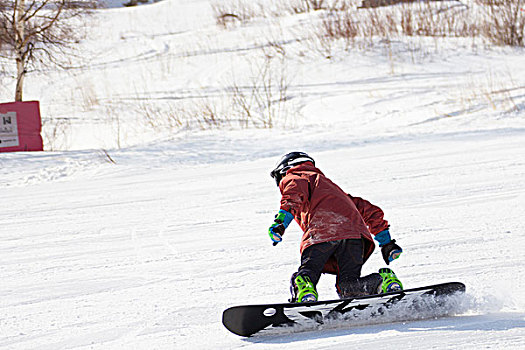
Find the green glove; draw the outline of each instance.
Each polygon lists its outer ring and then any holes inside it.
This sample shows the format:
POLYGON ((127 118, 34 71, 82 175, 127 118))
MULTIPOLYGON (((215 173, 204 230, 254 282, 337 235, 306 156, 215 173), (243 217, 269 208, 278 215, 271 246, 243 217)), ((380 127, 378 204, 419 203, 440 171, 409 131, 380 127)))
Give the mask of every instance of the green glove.
POLYGON ((282 241, 282 237, 286 229, 294 218, 292 214, 285 210, 281 209, 275 217, 274 223, 269 227, 268 232, 271 239, 275 245, 282 241))

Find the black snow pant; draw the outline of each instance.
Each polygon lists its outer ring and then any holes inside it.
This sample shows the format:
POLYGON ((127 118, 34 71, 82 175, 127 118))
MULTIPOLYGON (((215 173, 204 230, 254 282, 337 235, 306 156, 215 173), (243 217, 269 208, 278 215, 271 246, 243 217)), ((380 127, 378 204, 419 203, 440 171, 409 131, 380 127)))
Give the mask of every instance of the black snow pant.
POLYGON ((362 239, 346 239, 342 240, 321 243, 312 245, 304 250, 301 256, 301 265, 296 273, 292 277, 292 300, 294 297, 295 277, 299 275, 309 277, 315 286, 317 285, 324 267, 329 258, 333 256, 337 260, 338 272, 336 282, 336 286, 338 294, 341 298, 346 298, 372 294, 376 294, 382 282, 382 278, 377 272, 361 278, 361 271, 363 263, 363 251, 364 247, 362 239))

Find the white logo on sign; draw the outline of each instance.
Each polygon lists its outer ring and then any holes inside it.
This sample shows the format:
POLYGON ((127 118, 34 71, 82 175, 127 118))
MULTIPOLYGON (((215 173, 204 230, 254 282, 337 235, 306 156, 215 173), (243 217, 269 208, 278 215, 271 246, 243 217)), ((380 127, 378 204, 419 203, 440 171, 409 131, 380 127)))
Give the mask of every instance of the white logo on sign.
POLYGON ((10 147, 14 147, 19 146, 19 142, 17 122, 17 116, 16 112, 9 112, 5 113, 0 113, 0 148, 10 147))

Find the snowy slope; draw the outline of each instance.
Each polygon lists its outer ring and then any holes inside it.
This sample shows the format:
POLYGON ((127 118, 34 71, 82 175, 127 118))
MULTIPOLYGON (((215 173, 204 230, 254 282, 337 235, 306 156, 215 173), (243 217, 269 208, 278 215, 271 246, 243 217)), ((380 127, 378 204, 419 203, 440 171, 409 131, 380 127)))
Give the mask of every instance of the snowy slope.
MULTIPOLYGON (((476 348, 485 346, 519 348, 524 345, 524 283, 518 272, 523 263, 522 243, 525 164, 515 155, 524 154, 523 134, 517 133, 442 136, 430 141, 397 140, 366 145, 346 145, 329 151, 301 146, 312 154, 327 173, 351 192, 382 204, 392 225, 392 231, 407 252, 393 267, 408 286, 419 286, 431 282, 462 281, 468 285, 469 311, 463 316, 441 320, 366 327, 356 330, 338 330, 260 339, 243 340, 227 332, 220 323, 221 311, 228 306, 243 303, 285 301, 289 276, 298 264, 299 229, 295 226, 286 233, 285 243, 273 248, 264 232, 278 202, 278 192, 267 174, 274 158, 235 161, 214 156, 219 147, 199 153, 211 162, 198 164, 177 154, 177 142, 145 150, 114 152, 115 165, 94 161, 89 169, 81 169, 62 179, 17 186, 2 186, 3 202, 10 204, 1 211, 2 336, 0 345, 7 348, 174 348, 232 348, 250 346, 262 348, 324 348, 354 345, 367 348, 392 342, 417 349, 422 340, 432 348, 476 348)), ((260 147, 246 139, 237 139, 230 153, 258 154, 260 147)), ((334 298, 333 277, 325 276, 318 289, 324 298, 334 298)), ((54 166, 63 158, 72 160, 81 156, 77 153, 60 153, 46 160, 54 166)), ((365 272, 371 272, 383 264, 377 252, 365 266, 365 272)), ((13 156, 1 159, 4 165, 19 162, 13 156)))
MULTIPOLYGON (((525 281, 519 271, 523 266, 525 191, 525 79, 523 50, 511 49, 456 47, 461 41, 441 42, 438 54, 412 61, 403 44, 397 44, 393 61, 381 48, 347 53, 336 61, 314 56, 292 56, 290 63, 295 78, 289 89, 302 110, 292 128, 257 129, 183 130, 166 137, 121 120, 121 126, 145 138, 122 138, 126 147, 116 149, 114 130, 104 120, 104 101, 118 104, 144 96, 152 100, 190 98, 195 91, 219 92, 221 79, 229 75, 231 66, 257 55, 253 37, 269 26, 263 21, 231 31, 216 29, 207 1, 173 0, 136 8, 113 8, 96 15, 101 40, 85 41, 85 51, 101 54, 86 67, 73 72, 47 72, 48 79, 34 74, 28 81, 28 97, 41 99, 46 116, 70 115, 73 119, 68 140, 55 140, 70 150, 30 154, 0 154, 0 277, 0 349, 332 349, 394 347, 418 349, 525 348, 525 281), (298 266, 300 229, 294 224, 287 230, 283 243, 273 248, 266 232, 278 207, 279 193, 268 173, 280 155, 291 150, 304 150, 313 156, 322 170, 348 192, 368 199, 384 208, 393 235, 406 252, 392 266, 407 287, 457 280, 467 284, 467 294, 460 316, 431 320, 323 330, 243 339, 228 332, 220 322, 222 310, 237 304, 285 301, 288 297, 288 280, 298 266), (95 96, 99 104, 72 103, 80 90, 95 96), (508 89, 507 94, 484 94, 499 89, 508 89), (71 99, 64 98, 63 90, 71 91, 71 99), (110 158, 97 149, 107 147, 110 158)), ((323 276, 318 289, 323 299, 336 298, 333 276, 323 276)), ((362 273, 371 273, 384 265, 376 251, 362 273)), ((294 25, 295 18, 285 18, 283 26, 294 25)), ((290 51, 297 52, 300 47, 290 43, 290 51)), ((141 115, 129 112, 131 120, 141 115)))

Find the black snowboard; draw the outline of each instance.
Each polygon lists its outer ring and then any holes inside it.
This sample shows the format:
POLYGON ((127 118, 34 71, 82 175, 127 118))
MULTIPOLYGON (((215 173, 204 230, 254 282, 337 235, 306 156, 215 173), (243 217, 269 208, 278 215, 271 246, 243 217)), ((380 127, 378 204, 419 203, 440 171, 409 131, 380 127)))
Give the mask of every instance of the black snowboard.
POLYGON ((327 322, 343 320, 354 320, 381 317, 387 314, 394 317, 391 321, 396 321, 398 317, 407 317, 403 313, 409 312, 414 319, 437 316, 442 312, 447 311, 447 297, 453 293, 465 293, 465 285, 458 282, 452 282, 394 292, 346 299, 341 299, 308 303, 289 303, 237 306, 226 309, 223 313, 222 321, 225 327, 233 333, 242 336, 250 336, 260 331, 274 329, 278 327, 297 326, 312 324, 323 324, 327 322), (402 309, 396 309, 402 305, 402 309))

